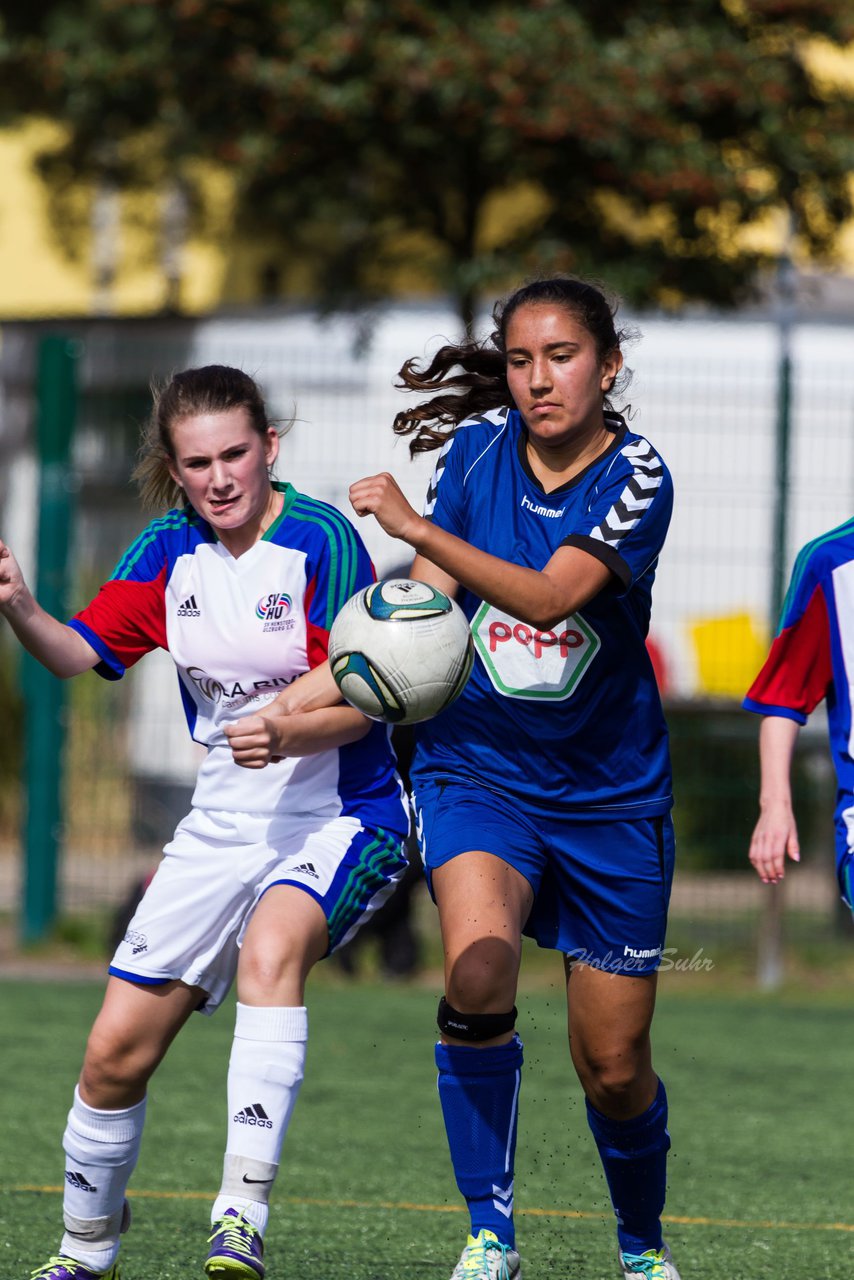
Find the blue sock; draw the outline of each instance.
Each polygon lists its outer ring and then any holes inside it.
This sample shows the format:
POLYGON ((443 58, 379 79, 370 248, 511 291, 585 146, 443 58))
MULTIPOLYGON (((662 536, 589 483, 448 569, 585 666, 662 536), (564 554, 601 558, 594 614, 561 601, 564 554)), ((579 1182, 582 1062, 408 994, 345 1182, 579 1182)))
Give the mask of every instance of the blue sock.
POLYGON ((667 1100, 663 1083, 659 1081, 657 1095, 647 1111, 627 1121, 614 1120, 603 1115, 587 1101, 587 1116, 603 1165, 618 1225, 618 1238, 621 1251, 638 1254, 662 1247, 661 1216, 664 1207, 666 1183, 666 1156, 671 1144, 667 1126, 667 1100))
POLYGON ((456 1181, 467 1202, 471 1216, 471 1234, 476 1236, 481 1229, 491 1230, 502 1243, 513 1246, 515 1242, 513 1216, 513 1181, 518 1112, 518 1101, 523 1055, 521 1039, 516 1034, 508 1044, 483 1048, 437 1044, 435 1054, 438 1071, 438 1088, 456 1181))

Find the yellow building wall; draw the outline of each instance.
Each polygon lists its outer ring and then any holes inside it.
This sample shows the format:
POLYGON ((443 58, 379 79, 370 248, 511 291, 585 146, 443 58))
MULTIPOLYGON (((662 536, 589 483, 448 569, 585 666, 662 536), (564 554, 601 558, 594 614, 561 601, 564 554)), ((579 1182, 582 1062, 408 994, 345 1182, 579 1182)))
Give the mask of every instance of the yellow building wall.
MULTIPOLYGON (((45 120, 30 120, 17 128, 0 130, 0 318, 11 319, 99 314, 132 315, 156 314, 168 304, 168 280, 160 260, 160 209, 158 196, 120 196, 115 236, 115 275, 112 284, 99 290, 91 234, 84 235, 73 259, 65 252, 51 223, 47 191, 34 167, 34 158, 61 138, 60 126, 45 120)), ((180 310, 200 314, 216 308, 221 302, 226 270, 226 256, 218 245, 191 235, 179 253, 180 286, 180 310)), ((206 198, 220 215, 216 220, 227 224, 231 190, 227 180, 215 174, 206 175, 206 198)), ((83 219, 91 213, 91 194, 80 194, 83 219)))
POLYGON ((0 315, 30 317, 52 312, 66 314, 88 311, 91 305, 88 262, 71 263, 55 243, 49 228, 46 194, 42 184, 32 168, 32 155, 56 136, 57 129, 45 123, 31 122, 17 129, 0 131, 0 172, 4 176, 0 188, 0 315))

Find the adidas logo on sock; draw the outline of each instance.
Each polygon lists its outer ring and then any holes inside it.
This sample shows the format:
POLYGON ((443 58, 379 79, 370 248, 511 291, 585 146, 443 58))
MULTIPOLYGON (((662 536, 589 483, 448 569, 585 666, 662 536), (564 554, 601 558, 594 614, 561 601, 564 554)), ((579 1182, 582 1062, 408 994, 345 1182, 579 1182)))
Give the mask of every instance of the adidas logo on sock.
POLYGON ((191 594, 180 606, 177 611, 177 617, 199 617, 201 612, 197 605, 195 596, 191 594))
POLYGON ((306 862, 292 869, 292 874, 304 874, 319 880, 319 875, 311 862, 306 862))
POLYGON ((247 1125, 267 1128, 272 1129, 273 1125, 267 1114, 261 1104, 254 1104, 239 1110, 233 1118, 233 1122, 247 1125))
POLYGON ((82 1191, 89 1193, 96 1193, 98 1190, 97 1186, 91 1184, 81 1172, 74 1172, 68 1169, 65 1174, 66 1181, 72 1186, 82 1191))

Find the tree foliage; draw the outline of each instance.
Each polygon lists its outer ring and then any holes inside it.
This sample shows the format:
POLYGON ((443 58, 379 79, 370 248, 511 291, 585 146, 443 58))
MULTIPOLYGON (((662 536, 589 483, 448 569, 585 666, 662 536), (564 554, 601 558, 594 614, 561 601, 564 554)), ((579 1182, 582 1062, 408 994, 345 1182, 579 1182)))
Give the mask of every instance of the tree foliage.
POLYGON ((854 14, 845 0, 662 0, 647 3, 547 0, 233 0, 40 0, 30 21, 6 28, 4 62, 16 109, 48 111, 68 124, 68 142, 43 162, 55 191, 98 173, 127 186, 179 181, 191 190, 200 159, 226 168, 237 182, 237 234, 274 237, 284 256, 312 262, 318 295, 333 303, 380 295, 401 266, 455 297, 467 319, 479 295, 524 275, 557 268, 606 277, 636 304, 699 298, 726 305, 742 297, 769 258, 741 233, 778 208, 791 211, 801 243, 818 258, 831 254, 839 224, 851 214, 852 96, 816 80, 809 67, 809 43, 819 38, 841 45, 854 38, 854 14), (523 214, 504 229, 495 226, 496 202, 518 189, 523 214))

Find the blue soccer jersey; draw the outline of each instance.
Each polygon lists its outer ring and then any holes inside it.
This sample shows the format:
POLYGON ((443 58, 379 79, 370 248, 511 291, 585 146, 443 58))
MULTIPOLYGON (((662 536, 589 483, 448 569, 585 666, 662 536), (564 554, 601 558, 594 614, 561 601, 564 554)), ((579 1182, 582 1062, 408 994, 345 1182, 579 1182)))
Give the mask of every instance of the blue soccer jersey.
POLYGON ((582 609, 547 631, 541 631, 492 606, 461 586, 457 599, 470 621, 478 659, 463 695, 437 718, 418 727, 413 775, 417 788, 419 778, 450 776, 471 779, 528 803, 592 816, 648 817, 668 812, 672 802, 667 732, 653 670, 646 648, 653 578, 672 512, 672 483, 668 470, 649 442, 630 431, 618 414, 605 415, 614 439, 606 452, 559 490, 545 493, 527 461, 525 427, 517 410, 501 408, 462 422, 440 452, 424 511, 438 526, 497 557, 541 571, 559 546, 577 546, 603 562, 612 571, 611 583, 582 609))

